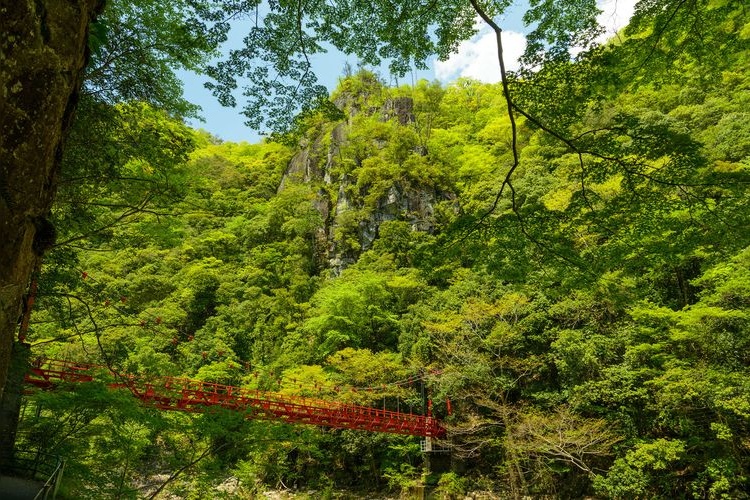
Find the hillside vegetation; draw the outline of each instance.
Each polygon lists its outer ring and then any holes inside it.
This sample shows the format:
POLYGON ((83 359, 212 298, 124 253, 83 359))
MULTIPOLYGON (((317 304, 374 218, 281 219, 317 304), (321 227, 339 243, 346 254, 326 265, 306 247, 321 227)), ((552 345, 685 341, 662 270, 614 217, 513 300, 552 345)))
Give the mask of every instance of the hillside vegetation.
POLYGON ((88 383, 63 391, 38 392, 28 398, 19 445, 68 457, 65 490, 70 498, 137 497, 152 494, 159 483, 183 498, 216 498, 218 484, 237 477, 240 496, 283 486, 318 490, 399 491, 427 480, 445 498, 480 489, 503 497, 746 498, 750 491, 750 206, 750 90, 746 23, 728 18, 744 28, 743 44, 725 48, 720 57, 685 57, 627 76, 637 57, 614 46, 591 63, 549 65, 527 83, 518 79, 518 104, 528 115, 517 123, 518 168, 498 195, 514 153, 502 87, 463 79, 446 86, 425 81, 394 89, 366 70, 343 77, 332 98, 344 115, 340 122, 309 114, 288 143, 224 143, 137 102, 99 109, 92 105, 72 135, 54 214, 59 244, 46 260, 29 335, 34 354, 106 364, 128 373, 180 376, 253 388, 424 411, 420 387, 384 385, 424 373, 434 412, 449 428, 454 470, 424 478, 418 438, 252 421, 230 411, 193 415, 142 407, 129 395, 88 383), (102 148, 75 139, 94 123, 102 129, 102 148))

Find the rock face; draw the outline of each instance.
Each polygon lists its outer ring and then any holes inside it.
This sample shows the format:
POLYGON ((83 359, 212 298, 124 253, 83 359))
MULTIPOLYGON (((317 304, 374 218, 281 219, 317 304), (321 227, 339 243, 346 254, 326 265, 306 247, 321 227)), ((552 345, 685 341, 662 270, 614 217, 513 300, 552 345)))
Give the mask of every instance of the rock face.
POLYGON ((398 121, 400 125, 406 125, 416 120, 413 113, 413 99, 406 97, 397 97, 399 98, 390 99, 385 103, 384 110, 384 118, 387 120, 395 117, 398 121))
POLYGON ((379 227, 384 221, 403 220, 409 223, 414 231, 432 232, 434 228, 434 206, 437 201, 453 199, 451 194, 424 187, 403 186, 400 182, 395 182, 385 195, 378 200, 377 207, 369 218, 362 220, 360 224, 363 250, 370 248, 377 237, 379 227))
MULTIPOLYGON (((370 248, 378 236, 380 226, 383 222, 398 220, 408 222, 413 231, 433 232, 434 228, 435 205, 439 202, 456 199, 455 194, 430 185, 419 184, 405 179, 394 180, 383 195, 379 196, 374 205, 366 206, 364 199, 368 193, 366 189, 358 186, 356 180, 356 171, 346 174, 335 174, 336 167, 342 159, 342 151, 347 144, 351 122, 338 123, 329 133, 320 133, 312 140, 308 140, 300 145, 300 151, 291 159, 278 190, 283 190, 289 182, 298 182, 318 184, 317 198, 314 203, 324 222, 315 235, 318 266, 330 268, 336 274, 355 262, 361 253, 370 248), (352 246, 350 237, 346 242, 341 234, 356 232, 357 246, 352 246)), ((379 114, 383 121, 394 120, 401 126, 408 127, 414 122, 413 100, 407 96, 387 100, 382 109, 369 109, 368 114, 379 114)), ((386 142, 373 138, 372 143, 379 149, 386 147, 386 142)), ((423 154, 420 148, 415 147, 414 154, 423 154)), ((356 113, 363 112, 357 108, 356 113)))

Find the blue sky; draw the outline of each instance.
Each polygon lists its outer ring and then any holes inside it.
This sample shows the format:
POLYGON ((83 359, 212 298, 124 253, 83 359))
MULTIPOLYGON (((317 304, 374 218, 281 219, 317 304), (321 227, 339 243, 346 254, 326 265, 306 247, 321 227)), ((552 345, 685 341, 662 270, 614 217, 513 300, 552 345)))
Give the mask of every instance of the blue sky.
MULTIPOLYGON (((460 77, 469 77, 486 82, 497 82, 500 78, 495 46, 494 34, 478 18, 477 27, 479 31, 475 37, 462 43, 458 51, 447 61, 432 61, 429 70, 415 72, 398 83, 409 83, 423 78, 429 80, 437 79, 444 83, 448 83, 460 77)), ((201 106, 205 122, 194 121, 190 124, 196 128, 202 128, 226 141, 258 142, 261 138, 255 131, 245 126, 241 112, 242 100, 238 92, 238 108, 223 108, 203 85, 206 77, 186 72, 180 72, 186 99, 201 106)), ((504 53, 507 67, 511 70, 517 68, 517 60, 525 48, 524 28, 520 16, 523 3, 519 2, 497 21, 503 29, 504 53)), ((357 64, 356 58, 332 50, 325 54, 319 54, 313 57, 313 65, 320 82, 330 90, 336 87, 347 61, 354 68, 357 64)), ((603 11, 599 18, 601 24, 605 26, 606 32, 603 38, 608 38, 625 25, 632 14, 636 0, 598 0, 598 5, 603 11)), ((240 30, 235 29, 225 47, 226 50, 240 46, 243 34, 240 30)), ((387 71, 382 71, 382 76, 388 81, 387 71)))

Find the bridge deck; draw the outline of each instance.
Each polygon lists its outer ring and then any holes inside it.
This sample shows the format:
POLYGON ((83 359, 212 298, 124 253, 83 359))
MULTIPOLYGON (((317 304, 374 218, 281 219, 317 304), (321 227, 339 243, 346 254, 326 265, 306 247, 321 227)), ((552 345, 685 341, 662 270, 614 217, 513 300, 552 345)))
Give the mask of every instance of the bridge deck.
MULTIPOLYGON (((268 420, 388 433, 440 438, 445 436, 446 429, 433 417, 369 407, 346 404, 333 401, 254 390, 184 378, 168 377, 145 377, 113 373, 117 382, 109 384, 113 387, 128 389, 137 398, 160 409, 191 412, 201 412, 208 408, 216 406, 244 412, 248 418, 268 420)), ((44 359, 36 362, 26 377, 26 382, 41 388, 49 388, 62 381, 77 383, 91 382, 109 371, 105 367, 59 360, 44 359)))

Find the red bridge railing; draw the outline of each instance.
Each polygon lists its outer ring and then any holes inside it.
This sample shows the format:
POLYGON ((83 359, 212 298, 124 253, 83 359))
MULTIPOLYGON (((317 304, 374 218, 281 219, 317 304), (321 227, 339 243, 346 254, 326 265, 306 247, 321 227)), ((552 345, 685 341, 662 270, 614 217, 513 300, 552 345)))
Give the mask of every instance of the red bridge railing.
MULTIPOLYGON (((126 388, 139 399, 160 409, 193 412, 201 412, 216 406, 246 413, 247 418, 268 420, 388 433, 440 438, 445 436, 446 430, 434 417, 342 403, 332 401, 249 389, 183 378, 169 377, 148 378, 114 373, 117 382, 109 384, 113 387, 126 388)), ((106 367, 58 360, 45 359, 36 361, 26 377, 26 382, 41 388, 49 388, 62 381, 76 383, 90 382, 108 371, 106 367)))

